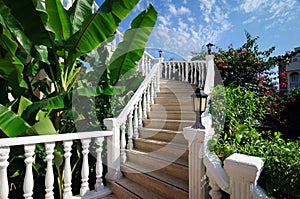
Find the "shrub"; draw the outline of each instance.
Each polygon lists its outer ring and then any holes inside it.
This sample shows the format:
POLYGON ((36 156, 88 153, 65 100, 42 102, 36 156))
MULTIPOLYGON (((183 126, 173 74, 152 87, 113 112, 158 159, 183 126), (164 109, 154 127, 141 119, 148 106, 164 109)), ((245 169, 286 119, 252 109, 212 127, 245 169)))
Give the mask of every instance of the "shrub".
POLYGON ((300 166, 299 168, 300 159, 299 140, 292 141, 290 140, 285 140, 281 138, 281 133, 277 132, 273 133, 269 131, 258 132, 257 128, 262 120, 265 112, 264 105, 261 101, 266 100, 266 96, 258 96, 253 92, 244 90, 240 87, 223 89, 224 93, 222 95, 222 89, 219 85, 213 91, 211 95, 210 110, 213 118, 220 118, 225 111, 224 117, 226 121, 218 120, 213 120, 213 125, 218 133, 213 138, 209 143, 210 149, 216 153, 222 161, 234 153, 240 153, 257 156, 262 158, 264 162, 264 167, 261 175, 259 179, 259 184, 266 190, 268 194, 280 198, 300 198, 300 184, 298 183, 300 178, 300 166), (226 102, 226 106, 220 106, 220 99, 225 96, 223 100, 226 102), (224 121, 224 128, 221 127, 224 121))

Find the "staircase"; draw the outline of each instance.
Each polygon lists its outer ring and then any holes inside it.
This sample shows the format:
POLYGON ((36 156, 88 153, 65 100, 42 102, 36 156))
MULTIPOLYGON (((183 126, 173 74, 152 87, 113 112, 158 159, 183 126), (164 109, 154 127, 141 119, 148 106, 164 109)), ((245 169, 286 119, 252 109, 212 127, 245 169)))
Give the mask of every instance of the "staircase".
POLYGON ((194 90, 190 84, 183 82, 162 79, 160 85, 160 91, 155 99, 154 104, 151 105, 151 110, 147 114, 148 118, 143 120, 143 127, 139 129, 139 137, 134 139, 134 149, 127 151, 127 159, 126 163, 121 165, 121 170, 123 174, 122 178, 115 182, 110 182, 110 186, 113 194, 106 198, 143 198, 147 199, 162 198, 188 198, 188 145, 182 134, 183 127, 194 125, 195 118, 195 114, 192 110, 191 97, 190 97, 194 90))

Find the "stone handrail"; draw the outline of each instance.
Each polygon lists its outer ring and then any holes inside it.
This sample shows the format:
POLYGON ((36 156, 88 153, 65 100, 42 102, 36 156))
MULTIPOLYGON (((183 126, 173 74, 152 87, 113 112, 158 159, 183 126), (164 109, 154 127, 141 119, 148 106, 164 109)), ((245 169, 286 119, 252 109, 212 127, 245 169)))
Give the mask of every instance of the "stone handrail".
MULTIPOLYGON (((64 186, 63 193, 63 198, 70 198, 74 197, 72 191, 72 176, 71 163, 70 161, 72 145, 74 140, 81 140, 82 146, 82 156, 83 154, 81 175, 82 181, 79 198, 88 196, 99 197, 109 194, 111 191, 102 184, 102 173, 103 171, 102 160, 103 142, 105 137, 111 137, 113 133, 112 131, 92 131, 90 132, 82 132, 66 134, 47 135, 9 138, 0 139, 0 182, 1 186, 0 197, 2 199, 7 199, 9 195, 9 186, 7 174, 7 168, 9 165, 8 159, 9 159, 10 148, 13 146, 24 146, 24 152, 25 158, 24 163, 26 166, 23 190, 25 198, 32 198, 34 185, 33 166, 36 144, 44 144, 46 154, 45 161, 47 162, 47 166, 45 180, 45 198, 50 199, 54 199, 54 173, 53 169, 54 149, 57 142, 63 142, 64 152, 64 163, 63 182, 64 186), (89 185, 89 168, 88 157, 90 144, 93 138, 97 146, 96 147, 96 177, 95 190, 90 192, 89 185)), ((110 151, 106 152, 110 154, 110 151)))

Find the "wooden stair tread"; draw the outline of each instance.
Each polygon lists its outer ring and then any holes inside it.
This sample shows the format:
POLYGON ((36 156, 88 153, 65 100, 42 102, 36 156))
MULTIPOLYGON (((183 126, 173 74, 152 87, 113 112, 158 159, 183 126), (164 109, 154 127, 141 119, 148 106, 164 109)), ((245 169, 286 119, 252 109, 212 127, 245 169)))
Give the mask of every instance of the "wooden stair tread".
POLYGON ((165 198, 147 188, 143 186, 139 183, 133 181, 127 178, 124 178, 124 177, 115 182, 113 182, 113 186, 112 184, 113 190, 119 188, 119 189, 122 188, 126 191, 130 193, 129 196, 124 196, 124 194, 123 193, 121 197, 117 196, 117 198, 123 199, 124 198, 135 198, 139 199, 146 198, 160 199, 164 199, 165 198), (120 187, 117 187, 118 186, 120 187))
POLYGON ((188 179, 183 180, 167 174, 158 170, 148 171, 144 166, 140 165, 130 162, 126 162, 125 165, 126 166, 134 169, 144 174, 154 178, 165 183, 170 184, 170 185, 182 190, 187 191, 188 191, 188 179), (146 171, 148 172, 145 172, 146 171))

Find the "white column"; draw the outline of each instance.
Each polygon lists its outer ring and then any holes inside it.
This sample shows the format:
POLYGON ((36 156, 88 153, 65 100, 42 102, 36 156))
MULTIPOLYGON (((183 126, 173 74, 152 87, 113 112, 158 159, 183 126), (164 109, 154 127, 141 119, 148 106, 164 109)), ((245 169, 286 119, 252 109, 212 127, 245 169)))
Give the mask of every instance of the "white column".
POLYGON ((188 82, 189 72, 189 62, 185 62, 185 81, 188 82))
POLYGON ((150 85, 150 104, 154 104, 154 82, 155 81, 151 80, 150 85))
POLYGON ((107 140, 107 160, 108 172, 106 175, 106 179, 115 181, 119 179, 122 175, 120 171, 120 130, 115 118, 109 118, 104 120, 104 123, 107 128, 107 130, 109 130, 113 131, 113 135, 108 137, 107 140))
POLYGON ((212 86, 213 88, 214 86, 215 71, 214 69, 215 65, 214 67, 214 56, 212 55, 207 55, 206 58, 206 75, 205 80, 204 91, 206 94, 210 94, 212 86))
POLYGON ((133 116, 133 110, 131 110, 128 116, 128 138, 127 149, 128 149, 132 150, 133 148, 133 122, 132 124, 133 116))
POLYGON ((205 198, 206 195, 205 190, 205 167, 203 163, 204 150, 204 146, 205 130, 200 129, 196 129, 189 127, 185 127, 183 130, 184 136, 187 141, 188 141, 189 145, 189 156, 188 161, 189 159, 189 199, 196 199, 205 198))
POLYGON ((140 127, 144 126, 142 124, 143 113, 142 104, 142 96, 139 100, 138 105, 138 126, 140 127))
POLYGON ((138 116, 138 104, 139 103, 135 104, 134 109, 134 118, 133 116, 134 120, 133 124, 134 126, 134 132, 133 134, 134 138, 138 138, 139 137, 138 126, 139 128, 138 119, 139 119, 138 116))
POLYGON ((26 145, 24 146, 25 156, 26 157, 24 162, 26 163, 26 170, 24 182, 23 187, 24 194, 23 195, 25 199, 32 199, 34 183, 32 167, 32 162, 34 161, 33 154, 34 156, 35 144, 31 144, 33 145, 26 145))
POLYGON ((173 62, 172 67, 173 71, 172 69, 173 77, 172 75, 172 80, 175 80, 176 72, 176 64, 177 63, 173 62))
POLYGON ((71 198, 72 196, 72 186, 71 188, 72 182, 72 176, 71 167, 70 158, 72 154, 71 155, 72 143, 73 143, 70 139, 69 141, 65 141, 63 142, 64 148, 64 156, 65 160, 64 167, 64 189, 63 198, 66 199, 71 198))
POLYGON ((81 184, 80 195, 82 196, 86 194, 89 190, 89 182, 88 184, 89 176, 89 166, 88 161, 89 147, 91 140, 90 138, 86 138, 88 139, 83 139, 81 140, 82 146, 83 161, 82 163, 81 178, 82 183, 81 184))
POLYGON ((10 148, 8 147, 1 147, 0 150, 0 182, 1 188, 0 195, 0 199, 8 199, 9 192, 9 188, 7 172, 7 168, 9 164, 9 162, 7 161, 9 157, 10 148))
POLYGON ((46 154, 47 154, 46 158, 47 164, 47 168, 45 180, 45 188, 46 193, 45 198, 48 199, 54 199, 54 191, 53 193, 54 185, 54 179, 53 166, 53 162, 52 162, 54 157, 53 153, 54 151, 55 143, 53 142, 51 143, 45 143, 46 154))
POLYGON ((151 104, 150 99, 150 85, 147 85, 146 100, 146 111, 148 111, 149 113, 150 109, 150 102, 151 104))
POLYGON ((127 158, 126 155, 126 126, 124 122, 121 126, 121 146, 120 144, 121 148, 120 147, 121 151, 121 162, 124 164, 125 163, 127 158))
POLYGON ((103 145, 104 137, 99 137, 95 139, 95 142, 98 146, 96 150, 97 155, 96 170, 96 177, 95 190, 98 192, 102 190, 103 190, 104 187, 102 179, 103 168, 102 161, 102 157, 103 145))
POLYGON ((146 119, 147 119, 147 90, 146 88, 143 94, 143 118, 146 119))
POLYGON ((232 155, 225 159, 224 164, 224 168, 230 178, 230 191, 231 193, 230 198, 233 199, 239 199, 241 198, 246 199, 250 199, 252 191, 253 191, 257 184, 257 181, 262 170, 264 164, 262 159, 258 157, 241 154, 236 153, 232 155))
POLYGON ((209 190, 209 195, 210 195, 212 199, 220 199, 222 198, 222 194, 220 188, 217 184, 214 179, 210 177, 210 175, 208 175, 209 177, 209 184, 211 188, 210 192, 209 190))

